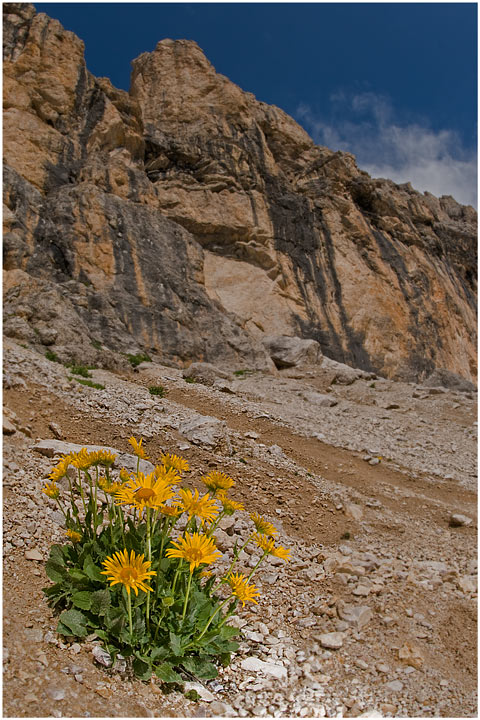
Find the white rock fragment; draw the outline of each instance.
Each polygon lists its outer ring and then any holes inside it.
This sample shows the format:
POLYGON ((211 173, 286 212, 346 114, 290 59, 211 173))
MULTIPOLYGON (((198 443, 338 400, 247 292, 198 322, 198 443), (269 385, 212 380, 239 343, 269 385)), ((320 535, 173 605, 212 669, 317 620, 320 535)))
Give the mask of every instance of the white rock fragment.
POLYGON ((344 634, 340 632, 332 632, 313 636, 314 638, 320 642, 321 646, 327 649, 339 649, 343 646, 344 634))
POLYGON ((43 556, 39 550, 35 548, 35 549, 26 550, 25 553, 25 558, 28 560, 38 561, 42 561, 44 559, 43 556))
POLYGON ((248 657, 240 662, 242 669, 254 672, 261 672, 279 679, 285 679, 287 676, 287 671, 285 667, 277 664, 266 662, 254 657, 248 657))

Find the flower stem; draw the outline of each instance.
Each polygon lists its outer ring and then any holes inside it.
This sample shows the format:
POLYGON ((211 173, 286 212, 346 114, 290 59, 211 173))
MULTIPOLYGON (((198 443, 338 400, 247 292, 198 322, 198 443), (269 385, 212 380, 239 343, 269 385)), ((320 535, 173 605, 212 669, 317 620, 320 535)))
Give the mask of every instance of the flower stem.
POLYGON ((185 599, 183 609, 182 617, 182 621, 184 620, 186 613, 187 605, 190 592, 191 582, 193 573, 194 572, 190 571, 188 583, 186 591, 185 599))
POLYGON ((268 552, 264 552, 264 553, 254 567, 247 578, 247 582, 248 582, 255 572, 260 564, 269 553, 268 552))
POLYGON ((183 650, 185 650, 192 646, 194 643, 199 641, 203 637, 211 623, 217 614, 227 603, 231 599, 231 594, 228 598, 221 603, 211 616, 200 635, 196 638, 183 650))
POLYGON ((129 626, 130 636, 132 640, 133 634, 132 613, 131 601, 131 597, 130 592, 127 592, 127 606, 128 612, 129 626))
MULTIPOLYGON (((150 521, 150 508, 147 507, 146 510, 147 534, 147 560, 151 562, 151 544, 150 521)), ((147 631, 149 631, 150 609, 150 593, 147 593, 146 610, 146 621, 147 631)))
POLYGON ((217 518, 214 524, 212 524, 206 534, 209 538, 214 531, 223 517, 225 516, 225 511, 224 513, 223 509, 217 518))

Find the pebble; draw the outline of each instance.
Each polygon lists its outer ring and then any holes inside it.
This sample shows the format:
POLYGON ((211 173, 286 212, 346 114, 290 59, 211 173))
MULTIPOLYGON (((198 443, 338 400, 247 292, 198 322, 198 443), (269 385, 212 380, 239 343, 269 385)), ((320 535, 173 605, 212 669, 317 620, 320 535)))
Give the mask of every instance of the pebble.
POLYGON ((373 617, 373 612, 369 606, 347 604, 340 601, 337 605, 337 611, 340 618, 354 627, 359 630, 365 627, 373 617))
POLYGON ((25 558, 28 560, 38 561, 42 561, 44 559, 42 554, 39 550, 35 548, 35 549, 26 550, 25 553, 25 558))
POLYGON ((65 699, 65 690, 54 686, 48 686, 45 691, 49 698, 55 701, 59 701, 65 699))
POLYGON ((313 638, 319 642, 321 646, 327 649, 339 649, 343 646, 344 634, 340 632, 332 632, 318 635, 313 635, 313 638))
POLYGON ((387 683, 386 683, 384 687, 392 691, 393 692, 401 692, 403 688, 403 683, 397 680, 394 680, 387 683))
POLYGON ((451 527, 457 527, 468 526, 474 521, 470 517, 460 514, 452 514, 450 516, 449 523, 451 527))

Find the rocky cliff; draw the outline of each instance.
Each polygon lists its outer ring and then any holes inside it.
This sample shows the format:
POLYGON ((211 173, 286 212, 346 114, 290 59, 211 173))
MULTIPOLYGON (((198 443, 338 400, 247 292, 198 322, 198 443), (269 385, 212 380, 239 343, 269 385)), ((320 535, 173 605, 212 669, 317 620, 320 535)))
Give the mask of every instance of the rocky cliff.
POLYGON ((447 197, 438 198, 386 180, 372 178, 357 168, 353 156, 316 146, 306 132, 279 108, 265 105, 217 73, 195 42, 162 40, 152 53, 144 53, 134 61, 130 93, 115 89, 106 78, 95 78, 86 70, 81 40, 29 4, 4 4, 4 186, 5 196, 4 287, 5 333, 33 346, 50 346, 59 356, 114 366, 118 352, 146 351, 164 362, 182 365, 194 359, 267 369, 271 362, 260 341, 266 335, 286 335, 317 339, 325 355, 361 368, 404 379, 422 379, 435 368, 445 368, 471 380, 476 374, 476 212, 447 197))

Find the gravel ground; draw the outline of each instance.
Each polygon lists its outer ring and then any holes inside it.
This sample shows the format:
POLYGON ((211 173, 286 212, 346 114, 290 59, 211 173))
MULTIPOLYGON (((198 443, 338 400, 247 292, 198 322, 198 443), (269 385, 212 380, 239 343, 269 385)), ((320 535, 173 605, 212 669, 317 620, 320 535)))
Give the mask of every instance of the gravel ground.
MULTIPOLYGON (((180 371, 149 363, 124 377, 94 369, 92 379, 106 386, 101 391, 76 384, 64 367, 8 340, 4 342, 4 714, 9 717, 214 716, 332 717, 345 716, 473 717, 477 716, 476 643, 477 580, 475 467, 476 453, 476 395, 388 381, 358 379, 351 385, 329 384, 329 377, 316 368, 281 372, 278 377, 249 373, 210 386, 185 383, 180 371), (103 445, 127 452, 129 435, 143 436, 149 452, 155 459, 162 450, 183 454, 193 469, 185 481, 194 488, 207 468, 222 469, 236 479, 236 498, 277 525, 283 545, 292 548, 292 562, 271 561, 256 582, 263 594, 258 606, 246 607, 235 620, 242 632, 241 646, 229 667, 220 671, 218 678, 197 687, 202 699, 194 703, 178 692, 164 695, 159 682, 130 681, 118 670, 105 669, 94 662, 95 640, 67 645, 55 633, 56 622, 40 591, 48 583, 43 569, 50 544, 63 540, 62 518, 40 490, 53 462, 41 440, 103 445), (151 396, 147 386, 165 386, 166 398, 151 396), (463 515, 454 528, 451 515, 463 515)), ((235 539, 247 533, 248 513, 241 513, 234 522, 225 522, 217 540, 227 564, 235 539)), ((244 567, 254 567, 255 555, 245 554, 244 567)))

